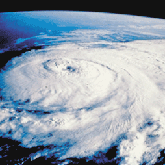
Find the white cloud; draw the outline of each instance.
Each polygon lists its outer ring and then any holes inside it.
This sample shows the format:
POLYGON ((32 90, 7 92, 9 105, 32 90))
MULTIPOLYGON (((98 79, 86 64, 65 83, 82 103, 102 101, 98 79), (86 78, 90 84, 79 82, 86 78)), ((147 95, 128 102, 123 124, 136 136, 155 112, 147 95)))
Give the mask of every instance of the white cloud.
MULTIPOLYGON (((114 142, 118 145, 119 151, 119 156, 126 157, 121 164, 139 164, 147 160, 149 165, 154 162, 158 156, 159 150, 165 147, 163 140, 165 136, 164 122, 165 118, 164 112, 165 106, 165 99, 164 101, 165 92, 158 84, 164 84, 165 80, 164 53, 165 40, 153 40, 151 41, 137 41, 126 43, 118 43, 116 49, 82 47, 77 44, 64 44, 57 46, 51 46, 42 50, 28 52, 20 57, 13 59, 12 64, 5 72, 1 73, 1 79, 0 86, 3 87, 1 94, 7 99, 22 100, 25 104, 19 105, 11 100, 7 105, 5 101, 1 103, 6 107, 0 113, 0 121, 5 121, 0 124, 1 132, 17 140, 22 142, 22 145, 29 147, 40 145, 56 144, 58 146, 46 152, 56 153, 60 158, 86 156, 92 155, 97 151, 105 151, 114 142), (26 110, 48 111, 52 114, 40 116, 26 110), (25 110, 21 113, 16 112, 14 108, 18 106, 25 110), (123 134, 127 137, 118 141, 116 140, 123 134), (7 132, 12 129, 10 136, 7 132), (25 103, 28 98, 31 102, 25 103), (14 116, 13 120, 7 120, 14 116), (148 157, 153 160, 149 162, 148 157)), ((46 153, 44 150, 41 155, 46 153)), ((33 157, 37 156, 37 152, 33 157)))

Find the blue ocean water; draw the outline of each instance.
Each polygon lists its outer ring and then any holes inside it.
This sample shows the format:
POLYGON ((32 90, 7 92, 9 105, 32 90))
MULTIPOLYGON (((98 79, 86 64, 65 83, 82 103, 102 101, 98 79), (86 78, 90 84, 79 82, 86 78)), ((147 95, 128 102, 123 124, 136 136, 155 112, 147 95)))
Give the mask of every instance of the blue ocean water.
POLYGON ((40 43, 40 39, 35 39, 37 40, 32 39, 31 38, 35 36, 41 35, 41 31, 43 35, 43 33, 48 33, 52 35, 53 36, 60 36, 62 31, 68 31, 76 29, 73 27, 58 27, 56 23, 57 21, 52 23, 51 21, 48 22, 40 19, 38 18, 34 18, 33 16, 21 13, 4 13, 6 14, 1 14, 0 21, 0 38, 1 42, 0 46, 1 50, 2 48, 11 47, 15 46, 16 40, 18 39, 23 41, 27 39, 31 39, 27 44, 30 46, 33 45, 36 40, 40 43))

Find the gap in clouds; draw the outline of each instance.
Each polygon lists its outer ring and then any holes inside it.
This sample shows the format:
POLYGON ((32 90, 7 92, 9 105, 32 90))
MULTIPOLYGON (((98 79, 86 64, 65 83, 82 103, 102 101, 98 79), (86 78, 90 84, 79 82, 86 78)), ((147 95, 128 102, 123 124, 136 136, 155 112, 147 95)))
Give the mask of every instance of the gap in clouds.
POLYGON ((60 165, 65 164, 71 165, 72 164, 94 164, 98 165, 105 164, 111 164, 118 165, 121 161, 124 158, 118 157, 118 146, 114 145, 113 145, 109 148, 108 148, 106 152, 99 151, 89 158, 90 157, 82 157, 80 158, 72 157, 60 160, 56 157, 54 153, 47 155, 45 151, 50 150, 57 147, 53 145, 54 144, 46 146, 40 145, 36 147, 28 148, 20 146, 21 142, 5 137, 1 136, 0 139, 0 146, 1 144, 0 151, 0 155, 1 155, 0 159, 0 163, 5 164, 7 163, 12 164, 22 164, 22 163, 26 165, 30 164, 30 165, 39 163, 52 164, 60 165))

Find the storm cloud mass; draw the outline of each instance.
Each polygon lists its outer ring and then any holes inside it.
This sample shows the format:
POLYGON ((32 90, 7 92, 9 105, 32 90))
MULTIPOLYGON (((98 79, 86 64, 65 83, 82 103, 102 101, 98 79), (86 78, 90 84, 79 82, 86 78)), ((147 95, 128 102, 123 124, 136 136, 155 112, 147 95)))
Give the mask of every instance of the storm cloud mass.
MULTIPOLYGON (((45 32, 37 36, 21 39, 20 38, 15 41, 15 47, 23 45, 34 42, 38 45, 45 45, 38 42, 44 42, 48 45, 42 49, 34 50, 30 50, 9 60, 1 70, 0 77, 0 94, 1 98, 0 107, 0 134, 3 139, 7 138, 16 141, 20 144, 16 148, 28 149, 29 154, 22 156, 28 158, 24 160, 25 164, 42 157, 49 160, 53 157, 55 162, 59 164, 65 164, 79 160, 86 162, 101 163, 111 163, 133 165, 145 164, 149 165, 153 164, 159 160, 161 150, 165 148, 164 140, 165 136, 165 55, 164 47, 165 41, 162 34, 155 33, 154 29, 160 29, 163 31, 164 27, 155 23, 150 28, 150 32, 146 32, 149 27, 142 24, 138 17, 139 24, 134 32, 130 28, 135 29, 135 23, 129 23, 129 33, 125 30, 120 33, 104 29, 80 29, 67 32, 63 32, 61 36, 52 36, 51 29, 47 35, 45 32), (144 30, 140 33, 141 29, 146 29, 144 30)), ((4 147, 2 143, 1 147, 2 151, 4 147)), ((1 154, 1 158, 6 157, 1 154)), ((2 52, 7 51, 3 48, 2 52)), ((125 26, 124 21, 122 26, 125 26)))

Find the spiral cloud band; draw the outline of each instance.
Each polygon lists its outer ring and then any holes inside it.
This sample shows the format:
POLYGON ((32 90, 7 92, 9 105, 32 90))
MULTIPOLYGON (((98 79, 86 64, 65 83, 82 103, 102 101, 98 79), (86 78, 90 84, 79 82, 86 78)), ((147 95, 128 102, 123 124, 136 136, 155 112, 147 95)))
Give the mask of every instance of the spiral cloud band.
POLYGON ((99 150, 104 152, 113 144, 117 145, 119 152, 118 156, 125 159, 120 163, 129 165, 136 164, 142 164, 145 160, 149 164, 154 163, 159 155, 159 151, 165 147, 163 140, 165 136, 165 112, 165 84, 165 67, 164 40, 156 40, 144 41, 140 40, 126 43, 116 43, 115 49, 105 48, 89 48, 74 44, 64 44, 57 46, 51 46, 41 50, 27 52, 21 56, 13 58, 6 66, 5 70, 0 73, 1 82, 0 83, 2 99, 0 117, 0 130, 6 136, 16 140, 21 141, 22 146, 31 147, 36 146, 41 144, 45 145, 55 144, 51 149, 46 149, 34 154, 34 158, 38 155, 51 155, 53 154, 61 159, 72 157, 89 157, 99 150))

